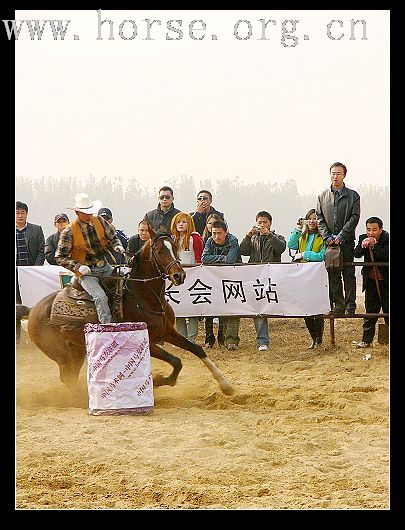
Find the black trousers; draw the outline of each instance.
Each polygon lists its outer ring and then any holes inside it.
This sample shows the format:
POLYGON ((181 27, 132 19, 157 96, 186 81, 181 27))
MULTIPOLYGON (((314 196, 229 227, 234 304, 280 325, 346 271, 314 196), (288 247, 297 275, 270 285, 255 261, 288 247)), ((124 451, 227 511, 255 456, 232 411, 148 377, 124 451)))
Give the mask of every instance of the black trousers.
MULTIPOLYGON (((365 307, 367 313, 379 313, 381 308, 384 313, 389 313, 389 289, 388 282, 384 281, 379 281, 379 284, 382 301, 380 299, 377 289, 376 283, 374 279, 368 279, 366 284, 365 295, 365 307)), ((375 335, 375 329, 378 318, 370 318, 364 319, 363 326, 363 342, 372 343, 375 335)), ((389 325, 389 318, 385 317, 385 323, 389 325)))
MULTIPOLYGON (((213 326, 213 317, 205 317, 205 343, 213 345, 215 342, 215 336, 213 326)), ((220 345, 224 345, 225 336, 224 333, 224 322, 223 318, 219 317, 218 338, 218 342, 220 345)))
POLYGON ((315 317, 304 317, 304 321, 311 336, 313 341, 315 341, 320 344, 322 342, 324 327, 324 319, 315 317))
MULTIPOLYGON (((19 288, 18 277, 18 270, 16 267, 16 304, 22 304, 22 302, 19 288)), ((21 322, 18 318, 16 321, 16 344, 20 343, 21 331, 21 322)))
MULTIPOLYGON (((339 309, 343 310, 347 309, 352 310, 356 310, 356 287, 355 266, 345 266, 342 272, 328 272, 329 282, 329 294, 331 309, 339 309), (344 284, 344 294, 343 291, 343 285, 344 284), (343 284, 342 285, 342 276, 343 278, 343 284)), ((354 256, 354 241, 343 243, 340 246, 343 256, 343 262, 353 262, 354 256)))

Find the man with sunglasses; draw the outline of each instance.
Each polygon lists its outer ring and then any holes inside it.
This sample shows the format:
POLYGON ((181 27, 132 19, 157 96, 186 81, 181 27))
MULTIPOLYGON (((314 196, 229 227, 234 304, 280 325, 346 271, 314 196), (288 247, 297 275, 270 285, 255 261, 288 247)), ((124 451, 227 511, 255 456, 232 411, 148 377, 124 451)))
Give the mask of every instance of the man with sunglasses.
POLYGON ((212 194, 207 190, 202 190, 198 192, 197 197, 196 211, 190 213, 195 225, 196 230, 202 237, 206 224, 207 218, 210 214, 214 213, 220 216, 224 221, 224 214, 218 211, 211 206, 212 200, 212 194))
POLYGON ((174 198, 173 190, 168 186, 163 186, 159 191, 158 197, 159 203, 156 209, 150 211, 145 214, 144 220, 149 222, 149 223, 156 232, 163 224, 169 234, 171 234, 171 222, 173 218, 180 210, 176 209, 173 204, 174 198))

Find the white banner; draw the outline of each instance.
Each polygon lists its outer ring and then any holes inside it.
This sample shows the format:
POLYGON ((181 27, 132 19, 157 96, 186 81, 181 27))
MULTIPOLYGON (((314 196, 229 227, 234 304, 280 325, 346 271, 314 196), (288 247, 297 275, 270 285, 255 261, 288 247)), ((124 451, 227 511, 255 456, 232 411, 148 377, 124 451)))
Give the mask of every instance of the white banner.
MULTIPOLYGON (((184 285, 178 286, 167 284, 166 297, 178 317, 196 316, 259 315, 301 316, 328 313, 330 309, 328 290, 328 276, 323 262, 311 262, 307 263, 278 263, 274 264, 210 266, 204 265, 185 268, 187 276, 184 285)), ((20 290, 23 304, 31 307, 41 299, 60 288, 59 272, 70 274, 64 267, 47 265, 49 266, 36 266, 18 267, 20 290)))
POLYGON ((323 262, 314 262, 310 263, 285 263, 252 265, 200 266, 185 269, 187 274, 185 282, 182 286, 171 286, 165 291, 177 316, 193 316, 260 315, 303 316, 326 313, 330 310, 328 291, 328 276, 323 262))
POLYGON ((65 268, 61 266, 47 264, 43 266, 27 266, 17 267, 18 271, 18 277, 20 293, 23 304, 30 308, 43 298, 61 288, 59 272, 66 274, 73 274, 65 268))

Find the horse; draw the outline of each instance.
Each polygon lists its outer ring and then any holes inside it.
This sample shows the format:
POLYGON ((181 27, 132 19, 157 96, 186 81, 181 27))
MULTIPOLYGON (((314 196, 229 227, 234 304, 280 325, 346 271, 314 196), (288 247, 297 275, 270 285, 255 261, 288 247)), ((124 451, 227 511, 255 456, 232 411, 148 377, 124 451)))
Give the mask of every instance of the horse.
MULTIPOLYGON (((165 350, 161 344, 166 342, 196 355, 210 371, 224 394, 229 395, 233 394, 233 387, 221 371, 207 355, 202 347, 181 335, 175 328, 175 313, 165 297, 165 281, 167 277, 176 286, 184 283, 186 274, 179 261, 177 246, 168 233, 160 230, 156 231, 149 227, 150 238, 134 257, 129 276, 123 290, 122 306, 124 322, 145 322, 148 327, 150 355, 170 364, 173 369, 169 376, 157 376, 153 378, 155 387, 166 385, 175 385, 182 366, 181 359, 165 350)), ((57 291, 45 297, 31 308, 28 315, 28 332, 31 339, 39 349, 58 364, 61 381, 72 390, 77 389, 79 374, 86 355, 85 337, 83 327, 62 326, 54 323, 50 319, 52 304, 57 291)))

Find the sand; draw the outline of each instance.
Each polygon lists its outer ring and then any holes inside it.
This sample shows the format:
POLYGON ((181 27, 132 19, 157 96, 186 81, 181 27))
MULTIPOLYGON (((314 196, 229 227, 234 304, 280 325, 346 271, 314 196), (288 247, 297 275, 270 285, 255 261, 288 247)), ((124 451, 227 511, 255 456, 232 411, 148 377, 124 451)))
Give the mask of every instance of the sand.
MULTIPOLYGON (((356 349, 352 341, 361 339, 361 319, 336 320, 336 348, 330 348, 329 323, 325 324, 324 348, 314 351, 307 349, 310 342, 303 319, 274 319, 270 321, 272 348, 266 352, 257 352, 252 319, 243 319, 241 327, 241 349, 232 353, 216 347, 208 353, 235 386, 235 395, 224 396, 203 364, 189 353, 170 346, 166 348, 183 359, 183 368, 176 386, 155 388, 155 407, 151 416, 92 416, 88 415, 85 367, 81 373, 82 394, 73 396, 59 380, 57 365, 36 348, 25 335, 17 351, 16 426, 16 509, 389 509, 389 371, 388 346, 377 345, 366 351, 356 349), (372 353, 371 361, 363 360, 364 353, 372 353)), ((153 372, 169 374, 169 366, 153 359, 153 372)), ((201 322, 199 338, 203 338, 201 322)))

